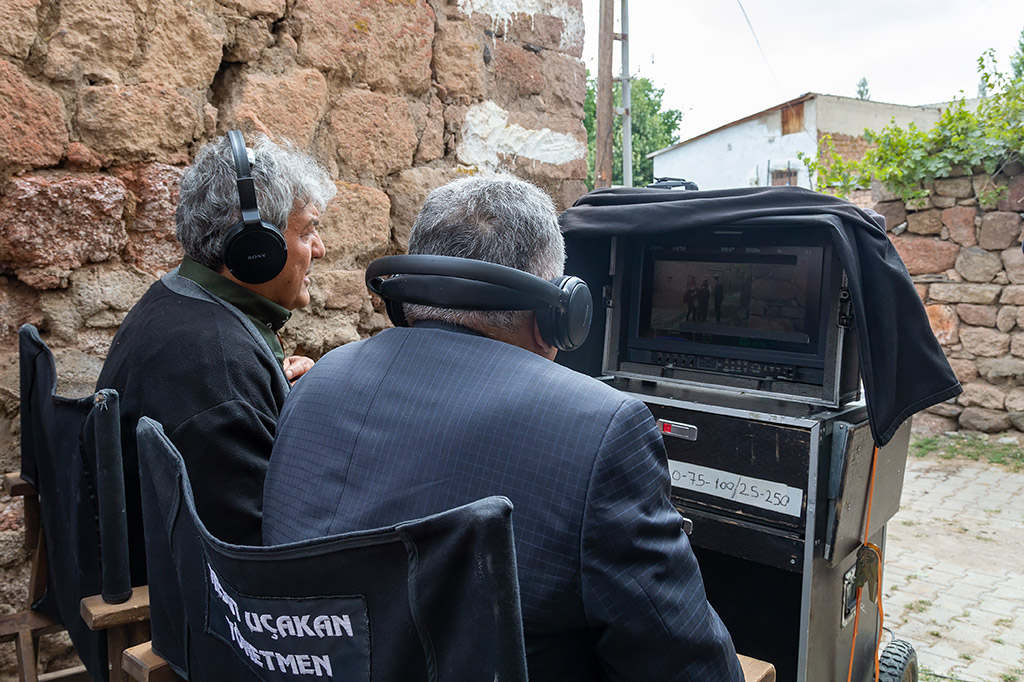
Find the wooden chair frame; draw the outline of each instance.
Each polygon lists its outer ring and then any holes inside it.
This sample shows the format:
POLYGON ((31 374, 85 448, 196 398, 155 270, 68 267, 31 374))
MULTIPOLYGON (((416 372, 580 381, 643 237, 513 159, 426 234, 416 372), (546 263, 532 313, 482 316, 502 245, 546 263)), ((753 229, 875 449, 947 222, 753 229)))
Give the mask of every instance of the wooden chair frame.
MULTIPOLYGON (((108 604, 98 595, 85 598, 81 603, 81 615, 90 629, 107 631, 108 664, 111 682, 126 682, 130 679, 122 668, 123 653, 125 649, 149 639, 149 595, 147 586, 133 588, 133 593, 129 601, 119 604, 108 604)), ((41 673, 38 668, 39 640, 41 636, 62 631, 64 626, 52 618, 27 608, 12 614, 0 617, 0 643, 15 641, 19 682, 43 682, 60 680, 67 682, 91 682, 83 665, 51 673, 41 673)), ((23 498, 25 533, 24 546, 30 553, 31 564, 27 602, 29 606, 37 601, 46 589, 47 577, 47 559, 40 517, 40 504, 37 492, 18 472, 3 475, 2 490, 9 496, 23 498)))

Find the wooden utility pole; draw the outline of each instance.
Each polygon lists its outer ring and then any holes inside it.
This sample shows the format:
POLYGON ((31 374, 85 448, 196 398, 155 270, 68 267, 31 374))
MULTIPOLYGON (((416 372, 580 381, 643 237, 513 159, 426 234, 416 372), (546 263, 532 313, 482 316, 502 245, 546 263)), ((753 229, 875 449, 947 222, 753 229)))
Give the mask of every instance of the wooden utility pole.
POLYGON ((595 159, 595 187, 611 187, 613 158, 612 131, 613 102, 612 89, 612 55, 614 35, 614 0, 600 0, 600 9, 598 47, 598 64, 596 106, 595 159))

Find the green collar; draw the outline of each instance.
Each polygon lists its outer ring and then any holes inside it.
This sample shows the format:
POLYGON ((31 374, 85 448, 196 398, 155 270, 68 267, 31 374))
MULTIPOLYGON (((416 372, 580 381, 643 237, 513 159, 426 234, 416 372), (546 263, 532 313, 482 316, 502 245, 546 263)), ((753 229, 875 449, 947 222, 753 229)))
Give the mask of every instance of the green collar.
POLYGON ((215 271, 190 259, 186 256, 179 267, 178 274, 194 282, 211 294, 232 305, 251 319, 268 343, 278 360, 283 362, 284 354, 276 333, 290 319, 291 313, 288 309, 226 278, 215 271))

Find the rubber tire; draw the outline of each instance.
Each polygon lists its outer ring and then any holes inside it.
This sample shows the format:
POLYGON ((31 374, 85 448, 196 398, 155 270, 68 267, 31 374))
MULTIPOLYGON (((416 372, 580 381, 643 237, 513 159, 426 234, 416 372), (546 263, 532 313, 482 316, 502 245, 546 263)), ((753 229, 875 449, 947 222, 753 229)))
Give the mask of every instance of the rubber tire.
POLYGON ((879 659, 879 682, 918 682, 918 668, 916 652, 911 644, 904 640, 893 639, 885 648, 879 659))

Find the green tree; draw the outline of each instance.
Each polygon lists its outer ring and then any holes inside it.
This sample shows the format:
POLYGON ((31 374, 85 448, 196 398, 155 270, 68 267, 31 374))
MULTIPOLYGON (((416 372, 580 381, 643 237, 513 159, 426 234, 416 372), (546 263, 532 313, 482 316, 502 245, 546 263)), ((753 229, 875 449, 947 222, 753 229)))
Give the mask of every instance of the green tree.
POLYGON ((596 128, 596 82, 591 77, 588 69, 587 74, 587 84, 584 108, 584 123, 587 134, 587 175, 586 182, 588 190, 593 190, 595 181, 595 150, 596 128))
POLYGON ((857 84, 857 95, 858 99, 865 100, 870 100, 870 95, 868 87, 868 82, 866 77, 862 77, 857 84))
POLYGON ((1010 60, 1011 71, 1015 80, 1019 80, 1024 78, 1024 29, 1022 29, 1017 48, 1010 60))
MULTIPOLYGON (((656 88, 648 78, 632 78, 631 83, 631 118, 633 186, 643 186, 653 181, 653 160, 646 158, 647 154, 671 145, 678 141, 677 133, 682 114, 678 109, 662 109, 663 89, 656 88)), ((588 143, 588 170, 587 183, 589 189, 594 187, 595 171, 596 81, 590 78, 588 72, 587 89, 584 109, 588 143)), ((622 145, 621 141, 622 121, 621 116, 613 116, 613 160, 612 185, 622 185, 622 145)), ((613 86, 614 107, 621 107, 621 85, 617 82, 613 86)))

